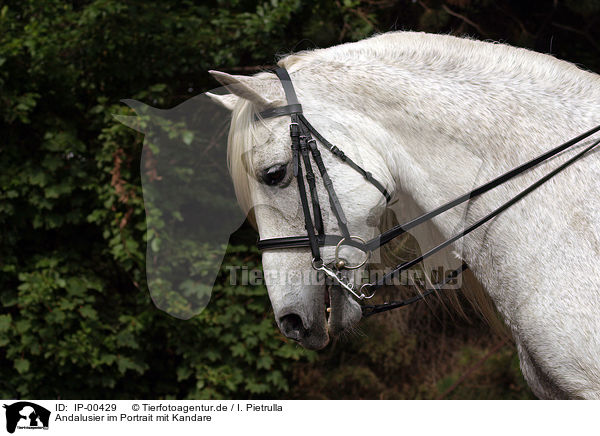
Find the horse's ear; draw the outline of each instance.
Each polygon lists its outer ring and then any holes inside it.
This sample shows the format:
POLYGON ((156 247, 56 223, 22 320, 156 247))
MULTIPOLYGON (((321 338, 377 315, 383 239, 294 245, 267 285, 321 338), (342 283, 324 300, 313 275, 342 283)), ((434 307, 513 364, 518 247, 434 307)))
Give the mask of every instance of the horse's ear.
POLYGON ((232 75, 217 71, 212 70, 208 72, 223 85, 233 94, 239 97, 250 101, 260 110, 273 105, 273 102, 267 99, 261 95, 261 88, 265 87, 261 84, 261 79, 251 76, 232 75))
POLYGON ((233 111, 236 104, 239 100, 238 96, 234 94, 228 94, 222 95, 214 94, 206 91, 205 95, 209 97, 212 101, 218 104, 231 111, 233 111))

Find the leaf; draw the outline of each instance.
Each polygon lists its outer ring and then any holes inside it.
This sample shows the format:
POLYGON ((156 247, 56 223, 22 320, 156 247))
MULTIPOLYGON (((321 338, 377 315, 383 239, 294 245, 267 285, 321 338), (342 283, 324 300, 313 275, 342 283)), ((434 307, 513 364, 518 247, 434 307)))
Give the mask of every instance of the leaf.
POLYGON ((121 374, 124 374, 128 370, 133 370, 139 373, 143 373, 145 368, 144 366, 139 364, 135 362, 131 359, 127 357, 123 356, 117 356, 116 360, 118 369, 121 374))
POLYGON ((192 374, 192 369, 189 367, 179 367, 176 372, 177 376, 177 381, 179 382, 188 379, 192 374))
POLYGON ((271 356, 267 355, 263 355, 258 358, 257 363, 257 368, 260 369, 269 369, 271 368, 273 364, 273 360, 271 356))
POLYGON ((15 324, 15 329, 19 334, 23 334, 28 332, 31 327, 31 323, 29 320, 23 319, 18 321, 15 324))
POLYGON ((30 366, 30 362, 27 359, 21 358, 14 360, 14 366, 17 371, 21 374, 26 374, 29 370, 30 366))
POLYGON ((9 314, 5 314, 7 315, 0 315, 0 333, 7 332, 10 328, 12 320, 12 316, 9 314))
POLYGON ((80 307, 79 311, 81 315, 85 318, 96 319, 98 318, 97 313, 95 309, 88 305, 80 307))
POLYGON ((154 238, 151 242, 151 250, 156 253, 160 250, 160 239, 158 238, 154 238))
POLYGON ((186 145, 190 145, 193 141, 194 137, 194 133, 189 131, 185 131, 182 135, 182 139, 183 141, 186 145))

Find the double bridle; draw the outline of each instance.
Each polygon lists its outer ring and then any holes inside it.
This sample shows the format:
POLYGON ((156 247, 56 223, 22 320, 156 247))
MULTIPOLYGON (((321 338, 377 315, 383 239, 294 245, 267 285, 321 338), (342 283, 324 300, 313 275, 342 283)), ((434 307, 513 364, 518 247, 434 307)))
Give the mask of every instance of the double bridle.
MULTIPOLYGON (((360 300, 371 299, 378 290, 400 274, 475 230, 495 217, 581 158, 600 143, 596 141, 491 212, 440 244, 432 248, 418 257, 398 265, 375 282, 363 284, 358 289, 341 275, 342 270, 359 268, 366 264, 372 251, 382 246, 411 229, 470 199, 483 194, 564 151, 600 130, 598 126, 511 170, 459 197, 406 223, 394 227, 368 241, 350 234, 345 215, 317 145, 317 140, 340 160, 351 167, 382 193, 388 203, 392 199, 385 187, 375 178, 322 136, 305 118, 288 73, 283 67, 274 70, 283 87, 287 102, 286 106, 272 108, 259 113, 255 119, 264 119, 282 116, 291 116, 290 130, 293 173, 297 181, 307 235, 258 240, 257 247, 261 250, 283 249, 309 247, 312 254, 312 267, 329 277, 340 286, 360 300), (341 235, 329 235, 325 233, 311 160, 311 155, 320 173, 330 204, 339 226, 341 235), (342 245, 352 246, 365 252, 365 259, 358 265, 349 265, 338 256, 342 245), (324 264, 319 249, 324 246, 335 246, 335 258, 333 264, 324 264), (312 209, 311 213, 304 176, 310 193, 312 209), (302 162, 306 169, 303 177, 302 162)), ((459 268, 448 273, 442 283, 412 298, 369 306, 363 306, 363 316, 368 316, 414 303, 437 291, 468 268, 464 262, 459 268)))

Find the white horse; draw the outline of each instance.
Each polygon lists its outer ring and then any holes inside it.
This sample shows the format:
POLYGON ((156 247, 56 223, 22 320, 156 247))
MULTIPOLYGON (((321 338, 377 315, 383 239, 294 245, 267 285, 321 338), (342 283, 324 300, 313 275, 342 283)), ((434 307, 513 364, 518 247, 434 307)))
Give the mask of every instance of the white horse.
MULTIPOLYGON (((306 117, 331 142, 337 145, 383 183, 400 206, 409 199, 421 210, 427 211, 524 162, 600 123, 600 77, 547 55, 504 45, 440 35, 396 31, 351 44, 290 55, 278 61, 290 74, 306 117)), ((518 349, 523 375, 539 398, 600 398, 600 155, 592 152, 480 229, 467 236, 456 252, 469 266, 511 330, 518 349)), ((211 97, 233 111, 229 145, 230 165, 239 200, 247 211, 252 207, 261 239, 305 234, 298 190, 291 174, 290 161, 289 116, 253 122, 255 112, 286 104, 281 84, 272 73, 260 73, 251 77, 211 72, 233 94, 211 97), (284 168, 275 186, 264 183, 265 170, 284 168)), ((309 249, 265 251, 262 260, 269 294, 280 330, 309 349, 323 348, 332 337, 356 324, 362 318, 359 304, 339 289, 331 292, 331 314, 327 317, 324 302, 325 285, 280 279, 297 270, 314 279, 309 249)), ((381 193, 354 171, 323 150, 324 159, 353 233, 367 240, 378 233, 376 223, 386 207, 381 193)), ((470 202, 466 210, 446 212, 433 221, 438 232, 447 238, 456 233, 458 223, 471 222, 487 213, 566 159, 563 155, 470 202)), ((340 234, 337 222, 331 211, 324 217, 327 233, 340 234)), ((318 182, 320 204, 325 208, 327 194, 318 182)), ((358 263, 361 253, 354 249, 345 255, 358 263)), ((323 259, 332 259, 332 248, 323 249, 323 259)))

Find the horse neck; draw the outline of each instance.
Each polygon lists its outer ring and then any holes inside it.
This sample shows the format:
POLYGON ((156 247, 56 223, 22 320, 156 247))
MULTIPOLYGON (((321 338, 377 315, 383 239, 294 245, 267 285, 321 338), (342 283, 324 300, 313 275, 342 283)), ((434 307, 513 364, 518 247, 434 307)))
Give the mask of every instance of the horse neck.
MULTIPOLYGON (((346 92, 341 105, 355 109, 356 124, 374 136, 370 141, 387 163, 387 170, 393 175, 398 195, 410 195, 421 209, 428 210, 568 139, 598 124, 599 79, 596 75, 579 70, 570 64, 553 58, 524 50, 459 39, 462 50, 455 47, 456 40, 452 37, 450 45, 442 36, 435 49, 430 45, 416 58, 413 50, 405 49, 411 59, 371 59, 367 62, 355 61, 349 64, 339 87, 346 92)), ((448 236, 455 231, 458 221, 464 220, 464 210, 458 209, 435 221, 442 233, 448 236)), ((476 210, 484 211, 506 199, 504 187, 478 200, 476 210)))

